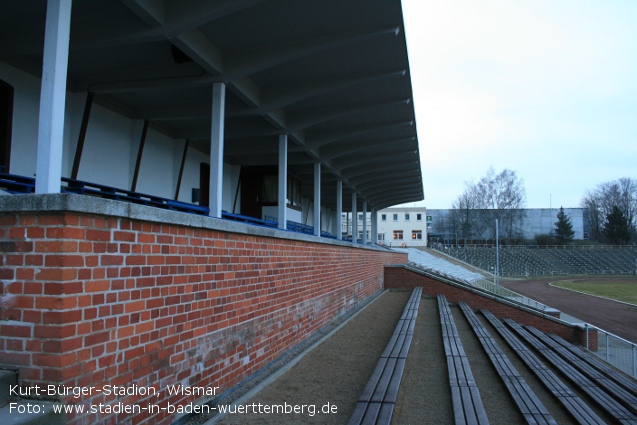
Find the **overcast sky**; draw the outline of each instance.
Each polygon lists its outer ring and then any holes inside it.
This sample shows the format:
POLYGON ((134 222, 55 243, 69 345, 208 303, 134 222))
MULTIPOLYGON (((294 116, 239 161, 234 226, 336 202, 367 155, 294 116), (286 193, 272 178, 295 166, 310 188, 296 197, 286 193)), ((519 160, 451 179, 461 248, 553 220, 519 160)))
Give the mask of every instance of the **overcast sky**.
POLYGON ((637 0, 403 0, 403 5, 425 189, 424 206, 431 209, 449 208, 453 200, 462 193, 465 181, 479 180, 492 165, 497 173, 506 168, 513 170, 525 181, 528 208, 577 207, 585 192, 600 183, 623 177, 637 178, 637 0))

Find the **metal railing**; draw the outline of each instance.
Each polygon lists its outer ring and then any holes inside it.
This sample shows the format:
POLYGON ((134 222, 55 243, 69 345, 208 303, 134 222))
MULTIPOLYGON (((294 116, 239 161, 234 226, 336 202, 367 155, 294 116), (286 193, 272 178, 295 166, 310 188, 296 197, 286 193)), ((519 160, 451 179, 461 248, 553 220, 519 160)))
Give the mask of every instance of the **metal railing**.
POLYGON ((484 279, 473 282, 473 284, 483 289, 500 297, 525 305, 529 307, 543 311, 549 310, 551 308, 539 302, 517 293, 486 279, 484 279))
POLYGON ((585 324, 586 336, 586 347, 588 351, 603 360, 625 373, 637 379, 637 345, 620 337, 589 324, 585 324), (589 333, 596 332, 597 340, 597 350, 593 350, 595 344, 590 342, 594 340, 589 333))

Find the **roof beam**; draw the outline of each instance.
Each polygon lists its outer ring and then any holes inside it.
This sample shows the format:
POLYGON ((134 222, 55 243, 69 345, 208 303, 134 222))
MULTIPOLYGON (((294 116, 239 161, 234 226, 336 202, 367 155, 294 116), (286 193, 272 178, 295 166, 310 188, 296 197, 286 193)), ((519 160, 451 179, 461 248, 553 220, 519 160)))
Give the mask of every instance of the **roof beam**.
POLYGON ((265 1, 266 0, 216 0, 213 2, 209 0, 168 0, 166 3, 166 14, 167 18, 164 27, 164 31, 169 38, 174 37, 184 32, 192 30, 218 19, 241 10, 248 8, 265 1))
POLYGON ((228 65, 226 71, 228 76, 232 80, 248 76, 260 71, 297 59, 313 55, 325 51, 371 39, 390 35, 395 37, 399 32, 399 28, 378 29, 369 31, 351 33, 308 39, 270 46, 259 46, 228 55, 228 65))
POLYGON ((415 143, 415 136, 407 138, 403 137, 368 139, 362 139, 356 142, 352 141, 345 144, 337 142, 322 146, 320 148, 321 157, 327 160, 336 159, 351 154, 351 153, 363 150, 365 151, 371 148, 388 144, 415 143))
POLYGON ((386 130, 394 130, 398 127, 413 125, 413 121, 408 121, 387 123, 371 126, 337 129, 336 129, 325 132, 318 132, 310 133, 308 146, 312 148, 320 148, 321 146, 333 143, 337 141, 357 136, 361 136, 370 133, 377 133, 386 130))
POLYGON ((349 104, 340 104, 318 109, 304 110, 296 110, 289 114, 289 123, 288 128, 293 129, 302 129, 325 122, 355 114, 367 112, 378 108, 405 103, 409 103, 410 99, 392 99, 364 102, 360 102, 349 104))
POLYGON ((262 91, 263 99, 260 108, 259 114, 264 114, 272 110, 279 109, 309 98, 332 92, 355 85, 376 82, 380 79, 402 77, 407 72, 403 69, 384 72, 361 74, 356 74, 332 78, 317 82, 312 82, 304 84, 298 84, 286 87, 273 87, 265 89, 262 91))

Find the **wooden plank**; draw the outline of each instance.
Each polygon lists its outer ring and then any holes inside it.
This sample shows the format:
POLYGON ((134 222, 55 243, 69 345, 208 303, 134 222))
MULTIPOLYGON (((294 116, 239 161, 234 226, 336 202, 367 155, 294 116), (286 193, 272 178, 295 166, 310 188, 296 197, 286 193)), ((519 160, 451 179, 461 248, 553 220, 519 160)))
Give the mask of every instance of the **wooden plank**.
POLYGON ((397 395, 399 390, 400 384, 404 371, 406 359, 397 359, 392 376, 386 391, 385 397, 383 401, 386 403, 395 403, 397 399, 397 395))
POLYGON ((452 386, 451 389, 452 406, 453 408, 455 423, 457 425, 466 425, 467 421, 465 416, 465 412, 461 394, 460 387, 456 386, 452 386))
POLYGON ((381 403, 373 403, 369 402, 364 417, 362 418, 361 425, 375 425, 381 408, 381 403))
POLYGON ((390 425, 393 414, 393 412, 395 405, 392 403, 382 403, 380 411, 376 421, 376 425, 390 425))
POLYGON ((363 391, 359 397, 359 401, 364 402, 369 402, 373 395, 384 371, 387 363, 388 358, 381 358, 377 364, 374 370, 363 391))
POLYGON ((606 424, 591 408, 578 397, 559 397, 558 399, 567 410, 572 417, 579 423, 583 425, 601 425, 606 424))
POLYGON ((391 379, 393 374, 396 363, 396 357, 387 359, 385 367, 382 373, 370 400, 370 402, 383 402, 391 379))
POLYGON ((477 423, 480 425, 488 425, 489 421, 485 410, 482 401, 479 391, 477 387, 471 387, 469 389, 476 414, 477 423))
POLYGON ((358 401, 356 405, 354 410, 349 420, 347 425, 360 425, 367 409, 368 403, 366 402, 362 402, 358 401))

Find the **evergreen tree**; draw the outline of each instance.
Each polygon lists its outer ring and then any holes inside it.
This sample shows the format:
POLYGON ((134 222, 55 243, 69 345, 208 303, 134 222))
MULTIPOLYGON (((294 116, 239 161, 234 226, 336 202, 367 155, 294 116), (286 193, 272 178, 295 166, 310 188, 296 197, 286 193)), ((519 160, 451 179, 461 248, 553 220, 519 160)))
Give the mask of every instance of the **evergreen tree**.
POLYGON ((569 243, 573 238, 575 233, 572 228, 572 224, 570 218, 564 211, 563 207, 560 207, 557 217, 558 221, 555 223, 554 236, 556 243, 561 245, 569 243))
POLYGON ((612 244, 626 244, 630 239, 630 229, 628 221, 618 206, 614 206, 612 212, 606 216, 606 222, 603 229, 604 234, 612 244))

